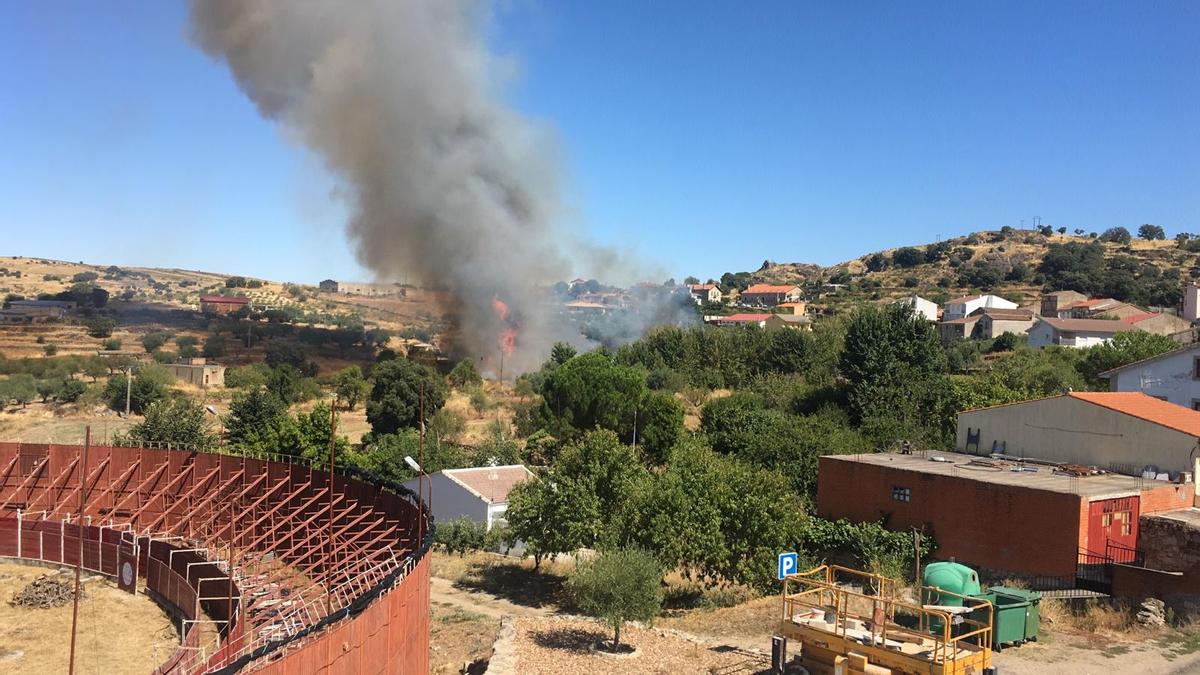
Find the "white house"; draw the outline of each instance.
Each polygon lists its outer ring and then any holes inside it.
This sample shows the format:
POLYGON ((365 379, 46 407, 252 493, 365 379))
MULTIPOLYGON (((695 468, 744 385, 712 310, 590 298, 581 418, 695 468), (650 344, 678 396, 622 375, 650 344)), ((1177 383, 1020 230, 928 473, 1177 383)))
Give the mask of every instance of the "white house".
POLYGON ((1038 320, 1028 332, 1028 346, 1032 348, 1041 348, 1053 345, 1077 348, 1090 347, 1108 342, 1117 333, 1141 329, 1127 321, 1098 319, 1060 319, 1043 317, 1038 320))
MULTIPOLYGON (((514 486, 535 476, 524 465, 505 465, 443 470, 430 474, 424 482, 425 498, 430 504, 436 522, 447 522, 464 516, 491 529, 496 523, 503 523, 503 518, 508 506, 508 494, 514 486)), ((403 484, 411 490, 418 492, 419 479, 413 478, 403 484)))
POLYGON ((936 322, 938 319, 938 307, 936 303, 916 295, 897 300, 895 304, 904 304, 912 307, 915 315, 920 316, 931 322, 936 322))
POLYGON ((950 300, 946 303, 943 315, 943 320, 948 321, 961 318, 969 315, 976 310, 982 308, 1005 309, 1018 309, 1017 304, 998 296, 992 295, 975 295, 957 298, 950 300))
POLYGON ((1099 374, 1108 379, 1111 392, 1141 392, 1153 397, 1200 411, 1200 342, 1166 353, 1119 367, 1099 374))

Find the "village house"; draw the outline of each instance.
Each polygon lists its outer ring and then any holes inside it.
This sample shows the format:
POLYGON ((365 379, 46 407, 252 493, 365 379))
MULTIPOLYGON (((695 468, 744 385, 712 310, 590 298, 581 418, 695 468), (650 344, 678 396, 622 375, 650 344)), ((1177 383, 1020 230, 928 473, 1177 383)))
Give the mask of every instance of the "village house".
POLYGON ((1039 314, 1044 317, 1059 318, 1071 318, 1070 306, 1088 299, 1085 294, 1071 290, 1064 290, 1046 294, 1041 297, 1039 314))
POLYGON ((969 339, 973 337, 975 328, 981 317, 980 313, 972 315, 944 321, 938 323, 937 328, 940 339, 945 342, 951 342, 958 339, 969 339))
POLYGON ((1140 329, 1136 326, 1126 321, 1098 319, 1074 319, 1040 318, 1028 332, 1028 346, 1032 348, 1041 348, 1053 345, 1076 348, 1083 348, 1105 343, 1118 333, 1140 329))
POLYGON ((338 293, 346 295, 353 295, 375 297, 405 296, 405 289, 395 283, 376 283, 340 281, 327 279, 320 282, 318 286, 321 292, 338 293))
POLYGON ((945 305, 943 316, 944 322, 966 317, 979 308, 1018 309, 1018 304, 995 295, 974 295, 951 299, 945 305))
POLYGON ((910 306, 913 310, 914 314, 932 322, 937 322, 939 309, 937 304, 914 294, 913 296, 908 297, 897 300, 895 304, 904 304, 910 306))
POLYGON ((739 295, 739 302, 744 305, 770 307, 787 302, 795 302, 801 300, 802 294, 800 286, 790 285, 753 284, 739 295))
POLYGON ((766 313, 739 313, 727 316, 716 316, 706 317, 706 321, 714 326, 725 327, 732 327, 753 325, 760 327, 765 327, 767 320, 774 315, 766 313))
POLYGON ((1116 392, 1140 392, 1152 397, 1195 410, 1200 410, 1200 343, 1195 343, 1176 350, 1138 361, 1101 373, 1109 382, 1110 390, 1116 392))
POLYGON ((177 363, 167 364, 165 367, 178 381, 203 388, 211 386, 224 386, 225 366, 213 363, 207 363, 205 358, 192 358, 177 363))
POLYGON ((698 306, 706 302, 711 303, 720 303, 722 299, 722 293, 719 287, 715 284, 690 284, 688 287, 689 293, 698 306))
POLYGON ((775 313, 770 315, 762 325, 765 329, 772 330, 784 329, 812 331, 812 321, 809 317, 801 315, 775 313))
POLYGON ((797 301, 793 302, 787 302, 781 303, 775 306, 774 311, 780 314, 788 314, 798 316, 804 316, 807 312, 807 303, 802 301, 797 301))
POLYGON ((420 488, 424 489, 436 523, 445 523, 463 517, 467 518, 490 529, 495 526, 504 526, 510 491, 521 482, 536 478, 524 465, 504 465, 442 470, 433 473, 423 480, 412 478, 403 484, 415 492, 420 488))
POLYGON ((211 296, 201 296, 200 301, 200 311, 205 314, 229 315, 243 308, 248 308, 250 302, 248 298, 239 296, 235 297, 210 295, 211 296))
POLYGON ((972 336, 978 339, 993 339, 1005 333, 1011 333, 1017 335, 1025 335, 1033 325, 1034 315, 1031 310, 1023 309, 1006 309, 987 308, 975 310, 979 317, 972 336))

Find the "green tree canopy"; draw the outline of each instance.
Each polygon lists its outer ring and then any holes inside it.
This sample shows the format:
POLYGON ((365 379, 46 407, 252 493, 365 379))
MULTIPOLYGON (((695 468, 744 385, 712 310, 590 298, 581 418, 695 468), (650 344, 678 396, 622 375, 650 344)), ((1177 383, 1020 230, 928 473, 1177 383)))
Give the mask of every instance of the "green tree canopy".
POLYGON ((424 384, 425 396, 425 414, 427 418, 433 415, 445 404, 447 390, 443 379, 430 368, 406 359, 393 359, 376 364, 372 372, 373 385, 367 403, 367 419, 375 434, 391 434, 403 428, 419 426, 420 389, 424 384))
POLYGON ((626 621, 649 622, 660 612, 663 598, 661 586, 663 570, 654 556, 644 551, 633 549, 622 549, 601 553, 598 557, 581 562, 568 580, 568 587, 576 602, 583 611, 609 625, 613 630, 612 650, 619 651, 621 630, 626 621))
POLYGON ((641 369, 617 364, 607 354, 597 351, 572 358, 547 374, 542 389, 545 406, 555 421, 554 435, 564 438, 574 437, 590 429, 599 428, 615 431, 622 439, 631 440, 634 421, 634 410, 646 394, 645 373, 641 369))
POLYGON ((204 409, 198 404, 186 398, 156 400, 147 406, 144 419, 131 426, 126 433, 117 436, 116 444, 158 444, 176 448, 204 451, 211 451, 217 446, 219 439, 212 429, 213 425, 204 409))
POLYGON ((914 383, 922 382, 945 371, 945 356, 934 328, 929 322, 915 315, 910 306, 897 303, 881 307, 859 306, 850 319, 840 360, 840 369, 848 384, 848 403, 852 418, 861 420, 884 411, 904 410, 910 404, 914 383))
POLYGON ((364 377, 362 370, 359 366, 350 366, 338 372, 334 378, 334 386, 337 399, 343 403, 348 410, 354 410, 358 403, 364 399, 370 390, 370 385, 364 377))
POLYGON ((482 379, 472 359, 467 358, 459 361, 453 368, 448 376, 448 380, 453 387, 460 390, 482 384, 482 379))

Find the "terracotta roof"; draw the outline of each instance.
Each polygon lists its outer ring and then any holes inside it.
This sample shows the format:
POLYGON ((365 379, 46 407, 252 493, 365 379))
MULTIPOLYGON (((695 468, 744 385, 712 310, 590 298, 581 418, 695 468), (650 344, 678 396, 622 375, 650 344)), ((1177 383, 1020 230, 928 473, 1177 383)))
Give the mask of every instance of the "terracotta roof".
POLYGON ((1071 392, 1069 396, 1194 436, 1200 437, 1200 413, 1189 408, 1158 399, 1140 392, 1071 392))
POLYGON ((755 284, 746 289, 742 294, 785 294, 797 288, 795 285, 779 285, 755 284))
POLYGON ((1059 331, 1080 332, 1115 333, 1138 329, 1134 326, 1121 320, 1089 319, 1062 319, 1050 317, 1045 317, 1041 320, 1059 331))
POLYGON ((443 475, 466 488, 490 504, 507 502, 508 495, 512 488, 519 483, 535 476, 524 465, 507 465, 503 466, 442 470, 443 475))
POLYGON ((772 315, 768 313, 740 313, 736 314, 717 318, 716 321, 747 322, 757 322, 764 321, 772 315))
POLYGON ((969 296, 964 296, 956 298, 949 300, 945 303, 946 305, 955 304, 962 304, 974 300, 978 299, 983 296, 977 295, 973 295, 969 296))
POLYGON ((688 286, 691 291, 706 291, 711 289, 716 288, 716 284, 692 284, 688 286))
POLYGON ((1130 324, 1135 324, 1142 321, 1160 316, 1158 313, 1146 312, 1146 313, 1129 316, 1121 319, 1123 321, 1130 324))
POLYGON ((213 296, 200 296, 200 303, 216 303, 239 304, 248 304, 250 299, 238 296, 237 297, 223 296, 213 296))

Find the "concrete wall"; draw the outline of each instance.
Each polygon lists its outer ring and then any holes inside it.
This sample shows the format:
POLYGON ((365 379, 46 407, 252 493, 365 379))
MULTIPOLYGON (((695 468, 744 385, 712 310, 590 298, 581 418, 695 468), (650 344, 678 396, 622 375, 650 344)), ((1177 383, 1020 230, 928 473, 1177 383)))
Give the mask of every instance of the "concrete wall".
POLYGON ((937 540, 937 559, 953 557, 962 562, 986 568, 1025 574, 1063 576, 1074 574, 1081 538, 1086 536, 1087 502, 1075 495, 911 471, 853 461, 852 456, 820 458, 818 488, 818 515, 831 519, 844 518, 856 522, 877 521, 886 515, 888 529, 901 530, 925 526, 937 540), (892 487, 910 487, 911 501, 903 502, 892 499, 892 487))
MULTIPOLYGON (((424 483, 425 494, 430 504, 436 523, 443 523, 465 516, 477 523, 488 525, 489 521, 488 506, 486 502, 463 487, 440 473, 433 473, 424 483)), ((414 492, 418 492, 418 479, 411 479, 403 484, 414 492)))
POLYGON ((1111 391, 1132 392, 1142 392, 1188 408, 1193 408, 1195 403, 1200 402, 1200 381, 1194 377, 1194 359, 1200 356, 1200 350, 1191 350, 1159 358, 1155 361, 1133 366, 1114 374, 1109 380, 1111 391))
POLYGON ((1052 398, 959 413, 955 448, 966 453, 968 428, 980 430, 978 451, 972 446, 971 453, 989 454, 994 440, 1006 443, 1005 452, 1011 455, 1112 468, 1116 465, 1144 466, 1154 465, 1165 471, 1192 471, 1191 453, 1198 439, 1183 433, 1068 396, 1052 398))

